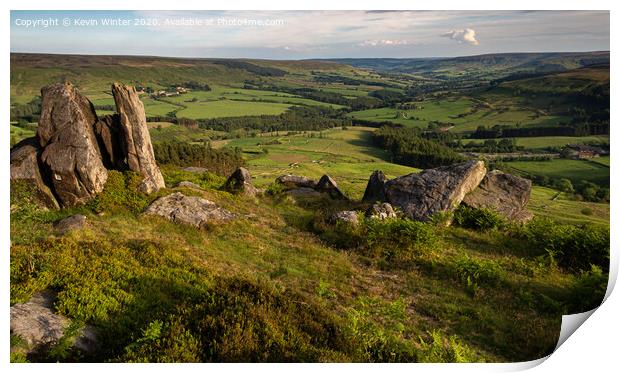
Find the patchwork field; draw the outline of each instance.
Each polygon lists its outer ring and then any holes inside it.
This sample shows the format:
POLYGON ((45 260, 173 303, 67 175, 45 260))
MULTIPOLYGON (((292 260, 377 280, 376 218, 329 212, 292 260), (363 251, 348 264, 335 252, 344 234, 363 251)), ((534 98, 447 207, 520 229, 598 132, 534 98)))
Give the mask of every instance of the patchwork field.
POLYGON ((564 178, 570 180, 574 183, 578 183, 581 180, 586 180, 601 185, 609 185, 609 166, 586 160, 557 159, 546 161, 521 161, 507 162, 504 164, 518 174, 540 176, 546 176, 550 178, 557 179, 564 178))
MULTIPOLYGON (((590 136, 576 137, 560 136, 538 137, 529 137, 517 138, 517 146, 521 146, 527 149, 544 149, 553 147, 556 148, 571 144, 609 144, 609 136, 604 136, 590 136)), ((485 139, 464 139, 460 141, 464 144, 471 143, 483 143, 485 139)))

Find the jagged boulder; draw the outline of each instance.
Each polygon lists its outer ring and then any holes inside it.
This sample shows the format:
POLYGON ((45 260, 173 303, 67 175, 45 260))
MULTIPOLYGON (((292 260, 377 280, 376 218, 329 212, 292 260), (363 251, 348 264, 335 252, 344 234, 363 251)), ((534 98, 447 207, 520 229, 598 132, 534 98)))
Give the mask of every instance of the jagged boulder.
POLYGON ((248 170, 242 167, 238 167, 231 175, 227 180, 225 184, 225 189, 230 192, 234 194, 239 194, 249 196, 255 196, 259 191, 254 187, 252 182, 252 178, 248 170))
POLYGON ((51 190, 45 183, 41 174, 38 162, 39 151, 37 139, 33 137, 24 140, 17 144, 11 149, 10 156, 10 180, 21 181, 30 184, 35 192, 35 197, 42 206, 55 209, 60 208, 51 190))
POLYGON ((337 199, 347 199, 347 198, 338 187, 336 182, 331 177, 327 175, 323 175, 317 184, 315 190, 320 192, 329 194, 332 198, 337 199))
POLYGON ((112 86, 112 92, 115 102, 119 118, 120 128, 122 153, 125 155, 127 168, 143 175, 144 179, 139 187, 143 192, 151 193, 165 187, 165 183, 159 168, 156 163, 148 129, 143 105, 134 87, 126 86, 115 82, 112 86))
POLYGON ((385 191, 387 201, 401 210, 407 216, 415 220, 426 221, 436 213, 454 210, 468 193, 474 190, 480 184, 486 173, 486 169, 482 161, 474 160, 453 165, 425 170, 419 173, 413 173, 390 180, 385 183, 385 191))
POLYGON ((293 188, 310 188, 314 189, 317 185, 316 181, 304 176, 294 175, 290 174, 279 176, 276 180, 277 183, 282 185, 286 188, 292 189, 293 188))
POLYGON ((382 202, 377 202, 365 211, 365 216, 372 219, 386 220, 386 219, 397 218, 397 215, 393 208, 391 204, 385 202, 381 203, 382 202))
POLYGON ((465 196, 462 203, 474 208, 488 208, 496 211, 504 217, 510 220, 523 222, 531 219, 533 215, 525 208, 529 200, 531 191, 531 181, 521 177, 504 173, 498 170, 488 172, 477 188, 465 196))
POLYGON ((370 177, 362 199, 363 202, 385 201, 385 183, 387 179, 383 172, 379 170, 377 170, 372 173, 370 177))
POLYGON ((199 197, 191 196, 186 196, 180 192, 176 192, 171 194, 157 199, 146 209, 145 214, 161 216, 173 222, 186 224, 200 228, 212 223, 227 221, 234 219, 236 215, 229 211, 219 207, 213 202, 199 197))
MULTIPOLYGON (((55 296, 52 292, 46 291, 34 295, 29 301, 13 305, 10 309, 10 332, 12 336, 17 336, 27 343, 27 350, 33 351, 51 346, 62 338, 66 329, 71 325, 71 320, 61 315, 54 313, 53 306, 55 296)), ((77 332, 72 342, 74 347, 88 353, 95 351, 97 344, 97 334, 95 329, 91 326, 86 326, 77 332)))
POLYGON ((42 97, 41 114, 37 131, 37 137, 42 151, 40 158, 43 170, 42 174, 49 175, 51 186, 60 204, 66 207, 86 202, 102 191, 107 178, 107 169, 104 167, 93 127, 97 119, 92 103, 78 92, 70 83, 49 85, 41 90, 42 97))

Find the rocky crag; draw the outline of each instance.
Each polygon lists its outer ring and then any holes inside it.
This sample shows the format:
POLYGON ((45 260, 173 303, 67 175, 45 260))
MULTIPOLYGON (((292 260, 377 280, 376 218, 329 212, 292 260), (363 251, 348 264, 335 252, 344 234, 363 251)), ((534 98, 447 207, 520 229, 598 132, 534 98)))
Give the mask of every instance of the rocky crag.
POLYGON ((134 88, 115 83, 111 86, 118 113, 98 118, 91 102, 69 83, 60 83, 45 87, 41 91, 42 103, 41 114, 35 138, 26 139, 11 149, 11 180, 22 180, 33 185, 42 204, 49 208, 68 207, 87 202, 103 190, 108 174, 108 170, 130 170, 140 173, 144 178, 140 187, 145 193, 151 193, 165 186, 163 177, 156 163, 147 125, 143 105, 134 88))

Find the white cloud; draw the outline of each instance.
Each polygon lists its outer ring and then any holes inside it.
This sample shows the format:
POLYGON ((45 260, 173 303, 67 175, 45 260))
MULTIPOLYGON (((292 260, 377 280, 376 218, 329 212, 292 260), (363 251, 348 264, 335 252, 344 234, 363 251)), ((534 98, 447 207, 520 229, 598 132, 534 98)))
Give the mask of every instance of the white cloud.
POLYGON ((454 30, 450 31, 443 34, 440 36, 447 37, 460 43, 466 43, 472 45, 479 45, 479 41, 476 38, 476 34, 475 30, 468 28, 464 28, 466 29, 454 30))
POLYGON ((383 39, 381 40, 366 40, 359 44, 359 46, 366 47, 387 46, 406 45, 410 44, 408 41, 404 40, 393 40, 383 39))

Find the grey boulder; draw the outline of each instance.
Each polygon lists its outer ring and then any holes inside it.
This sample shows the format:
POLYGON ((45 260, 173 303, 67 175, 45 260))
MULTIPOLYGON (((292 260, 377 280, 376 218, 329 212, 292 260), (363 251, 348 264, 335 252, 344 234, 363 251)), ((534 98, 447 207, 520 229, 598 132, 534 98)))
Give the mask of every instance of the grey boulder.
POLYGON ((61 234, 65 234, 71 231, 80 230, 85 226, 86 222, 86 216, 79 214, 77 214, 63 219, 56 223, 54 227, 57 233, 61 234))
POLYGON ((237 194, 249 196, 255 196, 259 191, 254 187, 252 182, 252 178, 248 170, 242 167, 238 167, 231 175, 227 180, 224 186, 226 190, 234 194, 237 194))
POLYGON ((359 223, 358 213, 355 211, 341 211, 337 212, 330 216, 329 221, 333 224, 342 223, 357 226, 359 223))
POLYGON ((276 180, 277 183, 282 185, 286 188, 310 188, 314 189, 317 185, 316 181, 304 176, 294 175, 290 174, 279 176, 276 180))
POLYGON ((377 170, 372 173, 370 177, 362 199, 363 202, 385 201, 385 183, 387 179, 383 172, 379 170, 377 170))
POLYGON ((236 215, 229 211, 219 207, 213 202, 199 197, 191 196, 186 196, 180 192, 176 192, 171 194, 157 199, 146 209, 145 214, 159 216, 176 223, 186 224, 200 228, 205 226, 211 223, 227 221, 234 219, 236 215))
POLYGON ((11 181, 22 181, 31 185, 35 192, 35 197, 40 205, 49 208, 58 209, 59 205, 51 190, 44 181, 41 174, 38 162, 39 149, 36 138, 32 137, 24 140, 14 146, 10 152, 10 177, 11 181))
POLYGON ((498 170, 494 170, 487 173, 477 188, 463 198, 463 204, 475 208, 485 208, 494 210, 508 220, 523 222, 530 220, 533 216, 530 212, 526 210, 526 206, 529 201, 531 190, 531 181, 521 177, 504 173, 498 170))
MULTIPOLYGON (((13 305, 10 309, 10 332, 12 336, 17 336, 27 343, 30 351, 51 346, 59 341, 64 335, 66 330, 71 324, 71 320, 61 315, 55 314, 53 310, 54 293, 46 291, 34 295, 28 302, 13 305)), ((85 352, 94 352, 97 345, 97 334, 95 329, 90 326, 85 326, 79 330, 73 338, 73 346, 85 352)))
POLYGON ((453 211, 460 204, 464 197, 478 186, 486 174, 486 169, 482 161, 474 160, 453 165, 425 170, 419 173, 413 173, 390 180, 385 183, 385 191, 387 201, 401 210, 405 215, 414 220, 427 221, 436 213, 453 211))
POLYGON ((337 199, 347 199, 347 198, 338 187, 336 181, 331 178, 331 177, 327 175, 323 175, 320 179, 315 189, 320 192, 329 194, 332 198, 337 199))

